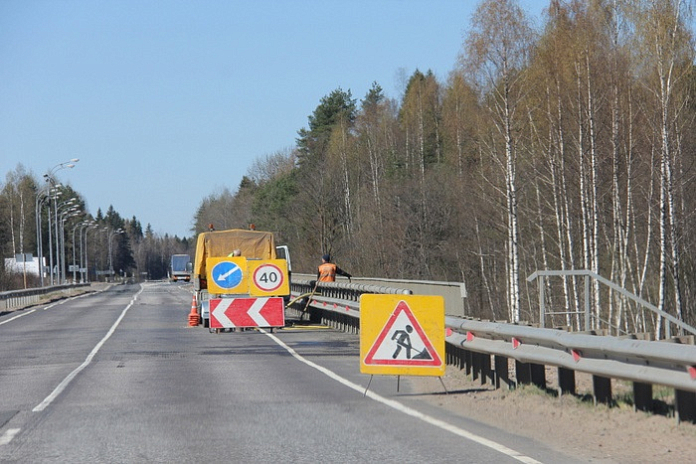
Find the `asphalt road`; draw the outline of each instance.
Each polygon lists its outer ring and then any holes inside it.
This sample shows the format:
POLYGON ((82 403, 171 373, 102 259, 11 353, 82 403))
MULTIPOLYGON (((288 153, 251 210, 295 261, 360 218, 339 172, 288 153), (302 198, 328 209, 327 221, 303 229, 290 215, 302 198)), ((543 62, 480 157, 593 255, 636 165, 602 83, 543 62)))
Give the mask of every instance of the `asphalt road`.
POLYGON ((167 283, 148 283, 141 285, 121 285, 98 293, 0 315, 0 462, 312 462, 421 462, 573 462, 570 458, 539 443, 508 434, 426 404, 418 394, 412 393, 410 380, 402 377, 398 393, 395 377, 375 376, 365 394, 370 377, 359 372, 359 336, 287 321, 287 327, 271 333, 257 330, 216 335, 201 327, 191 328, 186 324, 192 296, 187 285, 167 283))

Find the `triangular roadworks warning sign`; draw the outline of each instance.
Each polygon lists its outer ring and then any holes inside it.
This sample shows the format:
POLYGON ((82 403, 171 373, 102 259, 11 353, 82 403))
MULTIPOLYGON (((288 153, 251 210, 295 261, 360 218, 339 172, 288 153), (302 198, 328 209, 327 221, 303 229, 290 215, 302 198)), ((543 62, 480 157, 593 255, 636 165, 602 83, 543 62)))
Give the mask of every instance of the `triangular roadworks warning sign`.
POLYGON ((364 360, 364 365, 403 367, 441 367, 443 362, 422 327, 405 301, 400 301, 387 321, 384 327, 369 350, 364 360))

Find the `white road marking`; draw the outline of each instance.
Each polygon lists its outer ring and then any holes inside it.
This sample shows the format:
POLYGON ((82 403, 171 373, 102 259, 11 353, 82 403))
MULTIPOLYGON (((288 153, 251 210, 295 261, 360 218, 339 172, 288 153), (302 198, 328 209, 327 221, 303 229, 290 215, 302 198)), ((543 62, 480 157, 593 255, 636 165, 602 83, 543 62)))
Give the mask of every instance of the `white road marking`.
POLYGON ((342 384, 383 404, 403 413, 411 416, 449 432, 475 442, 506 455, 521 462, 529 464, 541 464, 540 462, 517 451, 496 442, 477 435, 428 415, 424 414, 397 401, 386 398, 371 391, 365 392, 363 387, 352 382, 342 377, 330 370, 312 362, 303 357, 275 336, 262 329, 258 329, 269 337, 282 347, 298 360, 319 371, 342 384))
POLYGON ((10 443, 13 438, 19 433, 21 429, 17 428, 13 428, 5 431, 5 433, 1 436, 0 437, 0 446, 6 445, 10 443))
POLYGON ((0 325, 2 325, 10 322, 14 320, 32 313, 36 311, 37 310, 36 308, 25 312, 24 312, 8 319, 1 322, 0 321, 0 325))
POLYGON ((127 312, 135 302, 137 298, 143 291, 144 287, 141 285, 140 290, 136 293, 107 333, 97 345, 91 351, 83 363, 74 370, 55 388, 51 394, 46 397, 43 401, 32 410, 34 412, 38 412, 42 411, 51 404, 54 399, 64 390, 77 375, 89 365, 94 357, 105 343, 115 331, 117 327, 125 316, 127 312))
MULTIPOLYGON (((57 305, 65 303, 67 301, 74 299, 94 295, 92 294, 99 293, 105 290, 99 290, 98 292, 81 294, 61 301, 52 303, 42 308, 43 312, 57 305)), ((33 308, 33 309, 25 311, 15 316, 1 322, 0 321, 0 325, 3 325, 14 320, 32 313, 36 311, 41 308, 33 308)))

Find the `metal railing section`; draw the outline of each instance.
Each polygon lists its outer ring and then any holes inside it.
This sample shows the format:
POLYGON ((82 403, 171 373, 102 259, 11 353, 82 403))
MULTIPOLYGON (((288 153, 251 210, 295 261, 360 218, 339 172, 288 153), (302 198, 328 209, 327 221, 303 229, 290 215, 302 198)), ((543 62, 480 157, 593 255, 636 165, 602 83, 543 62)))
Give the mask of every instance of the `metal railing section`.
POLYGON ((319 295, 329 297, 352 301, 359 301, 359 296, 364 293, 393 294, 412 294, 412 291, 408 289, 357 283, 333 282, 317 282, 313 280, 293 280, 291 283, 291 290, 298 292, 300 294, 313 292, 316 284, 316 291, 319 295))
MULTIPOLYGON (((595 280, 603 284, 643 307, 664 318, 684 331, 696 334, 696 329, 675 317, 659 309, 655 306, 605 278, 591 271, 585 270, 567 270, 563 271, 552 270, 548 271, 536 271, 527 278, 527 282, 531 282, 540 277, 538 286, 539 296, 539 318, 540 327, 544 327, 545 321, 545 316, 549 314, 561 314, 559 313, 547 313, 545 306, 545 287, 543 277, 552 276, 580 276, 585 277, 584 292, 584 303, 585 301, 584 313, 585 330, 590 331, 590 318, 592 317, 590 309, 590 278, 595 280)), ((668 322, 665 326, 665 338, 671 338, 670 326, 668 322)))
MULTIPOLYGON (((639 340, 582 334, 555 330, 491 322, 483 322, 451 317, 446 317, 446 326, 458 331, 493 340, 500 340, 521 345, 530 345, 573 353, 579 358, 609 359, 636 365, 646 365, 668 369, 677 369, 687 373, 687 368, 696 365, 696 345, 682 345, 674 343, 639 340)), ((696 392, 696 380, 691 385, 696 392)))
POLYGON ((70 284, 42 287, 29 289, 0 292, 0 311, 17 308, 24 306, 38 303, 41 296, 50 293, 77 287, 89 286, 88 282, 83 284, 70 284))
MULTIPOLYGON (((365 284, 379 287, 394 288, 398 288, 409 290, 414 294, 423 295, 435 295, 442 296, 445 302, 445 310, 447 315, 462 317, 467 316, 466 305, 467 292, 464 282, 427 281, 416 280, 393 279, 374 277, 361 277, 353 276, 351 280, 352 284, 365 284)), ((316 274, 311 274, 293 273, 293 279, 310 281, 316 279, 316 274)), ((349 283, 340 276, 336 282, 343 283, 349 283)))
POLYGON ((409 289, 339 282, 317 282, 313 280, 292 280, 291 285, 291 292, 293 297, 297 298, 303 296, 293 305, 289 309, 294 312, 296 316, 302 319, 306 317, 312 321, 318 322, 351 333, 359 333, 359 296, 365 293, 392 294, 401 294, 408 295, 413 293, 409 289))
MULTIPOLYGON (((498 388, 505 384, 511 388, 516 384, 533 384, 546 389, 545 366, 558 367, 558 394, 575 393, 575 371, 593 375, 593 396, 596 403, 611 403, 611 378, 633 382, 635 408, 648 411, 653 408, 652 385, 660 385, 675 389, 675 409, 678 419, 696 422, 696 346, 660 341, 648 341, 565 332, 560 330, 491 322, 486 322, 447 316, 446 358, 448 364, 464 368, 476 379, 481 378, 482 385, 489 379, 498 388), (510 382, 508 359, 515 360, 515 382, 510 382)), ((344 283, 321 283, 313 295, 313 281, 298 281, 291 284, 292 295, 299 298, 291 308, 301 317, 308 315, 312 320, 352 333, 359 333, 359 295, 363 293, 386 293, 409 294, 401 289, 388 289, 344 283)))

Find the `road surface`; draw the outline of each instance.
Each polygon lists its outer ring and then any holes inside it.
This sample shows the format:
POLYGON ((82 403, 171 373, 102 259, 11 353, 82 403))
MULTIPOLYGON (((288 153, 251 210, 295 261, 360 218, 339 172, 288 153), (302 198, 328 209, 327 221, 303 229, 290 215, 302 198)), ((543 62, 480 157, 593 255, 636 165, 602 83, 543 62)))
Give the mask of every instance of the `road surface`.
POLYGON ((370 377, 359 373, 359 337, 288 320, 285 328, 272 332, 261 330, 216 334, 200 327, 187 327, 191 298, 189 285, 162 282, 137 285, 119 285, 101 292, 3 314, 0 319, 0 461, 5 462, 355 462, 500 462, 573 462, 571 458, 542 444, 506 433, 430 405, 411 390, 409 378, 401 378, 398 392, 396 377, 376 375, 366 390, 370 377))

